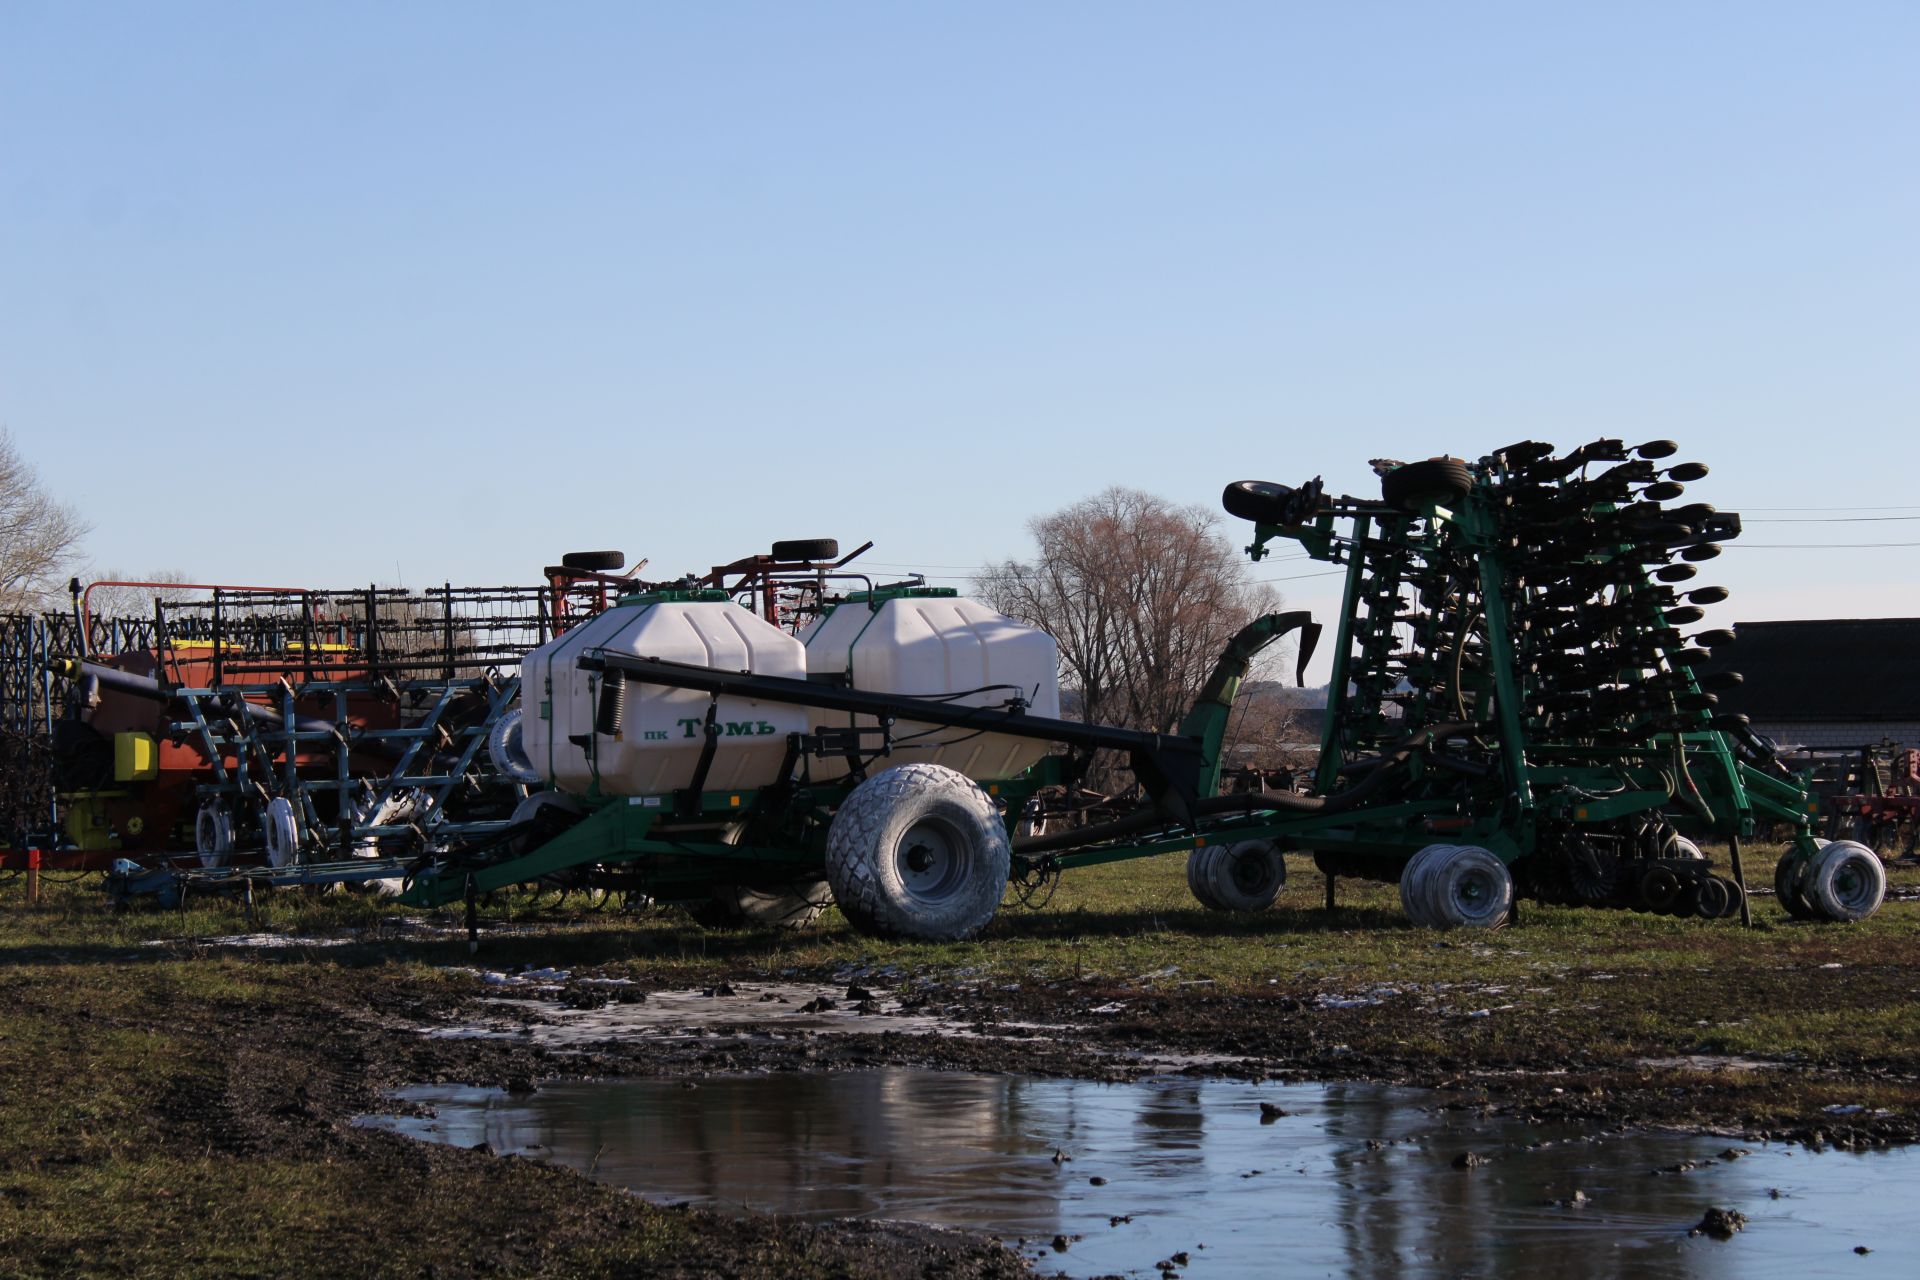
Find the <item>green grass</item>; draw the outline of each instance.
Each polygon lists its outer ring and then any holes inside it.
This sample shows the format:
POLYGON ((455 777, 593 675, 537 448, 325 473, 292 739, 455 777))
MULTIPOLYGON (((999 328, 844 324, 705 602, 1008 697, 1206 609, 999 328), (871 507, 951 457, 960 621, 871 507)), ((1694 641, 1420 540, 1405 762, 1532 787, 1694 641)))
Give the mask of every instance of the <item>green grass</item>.
MULTIPOLYGON (((1292 878, 1272 911, 1248 918, 1207 912, 1192 902, 1179 858, 1159 858, 1080 869, 1068 874, 1044 909, 1026 910, 1011 895, 983 936, 958 945, 893 942, 861 937, 830 910, 816 926, 791 931, 699 929, 673 908, 590 913, 575 901, 556 911, 530 911, 527 895, 499 894, 482 910, 482 948, 470 960, 457 913, 418 914, 371 896, 285 892, 262 898, 252 916, 237 903, 208 900, 177 910, 108 911, 91 885, 55 885, 41 906, 24 907, 17 881, 0 888, 0 949, 14 964, 194 956, 194 963, 176 979, 201 989, 245 982, 264 964, 403 964, 415 980, 447 965, 569 964, 613 966, 665 981, 725 969, 765 972, 879 964, 933 977, 965 970, 992 979, 1126 980, 1177 966, 1179 981, 1208 981, 1227 991, 1258 991, 1278 981, 1293 988, 1332 991, 1357 982, 1504 981, 1536 971, 1684 972, 1692 968, 1807 969, 1834 963, 1849 967, 1902 960, 1920 930, 1920 902, 1889 901, 1876 918, 1849 926, 1792 923, 1769 897, 1754 898, 1755 926, 1525 904, 1522 925, 1490 933, 1430 931, 1407 925, 1394 886, 1342 879, 1335 911, 1322 910, 1323 880, 1310 865, 1293 859, 1292 878), (254 931, 327 940, 352 934, 353 944, 205 955, 193 942, 254 931), (402 918, 429 922, 438 937, 394 927, 402 918)), ((1920 870, 1901 864, 1889 873, 1895 886, 1920 886, 1920 870)), ((1771 869, 1772 855, 1761 853, 1748 873, 1771 869)))
MULTIPOLYGON (((1905 996, 1920 983, 1920 902, 1890 901, 1875 918, 1852 926, 1792 923, 1769 897, 1754 899, 1755 926, 1526 904, 1522 925, 1490 933, 1415 930, 1402 918, 1395 887, 1342 879, 1336 909, 1322 909, 1323 881, 1307 862, 1293 859, 1292 879, 1273 910, 1247 918, 1204 911, 1192 901, 1178 857, 1082 868, 1067 875, 1044 910, 1025 910, 1010 900, 981 939, 959 944, 894 943, 857 935, 831 910, 814 926, 794 931, 700 929, 675 910, 528 913, 526 896, 501 894, 484 910, 481 953, 470 959, 456 915, 429 916, 440 936, 396 932, 387 926, 414 914, 370 896, 281 893, 260 901, 253 921, 237 904, 207 901, 176 911, 107 912, 89 888, 58 886, 41 907, 22 908, 16 884, 0 890, 0 951, 14 963, 62 968, 62 956, 141 962, 148 981, 177 984, 182 994, 259 999, 258 974, 303 963, 322 976, 332 967, 381 965, 406 982, 464 983, 448 966, 561 965, 629 975, 657 985, 696 981, 718 972, 764 976, 791 969, 820 972, 860 966, 897 969, 908 981, 1053 984, 1192 991, 1197 983, 1218 994, 1340 995, 1380 985, 1536 986, 1517 1001, 1534 1012, 1591 1002, 1622 1011, 1610 1037, 1632 1028, 1673 1043, 1697 1041, 1701 1008, 1712 1008, 1713 1039, 1748 1052, 1797 1052, 1828 1059, 1907 1057, 1920 1052, 1920 1027, 1905 996), (195 940, 253 930, 318 938, 354 934, 353 945, 203 954, 195 940), (1814 1007, 1781 1009, 1783 985, 1806 996, 1814 1007), (1650 984, 1664 999, 1635 1009, 1629 996, 1650 984), (188 963, 154 965, 157 957, 192 957, 188 963)), ((1905 864, 1891 871, 1895 886, 1920 885, 1920 870, 1905 864)), ((1771 871, 1772 853, 1759 850, 1749 861, 1750 879, 1771 871)))

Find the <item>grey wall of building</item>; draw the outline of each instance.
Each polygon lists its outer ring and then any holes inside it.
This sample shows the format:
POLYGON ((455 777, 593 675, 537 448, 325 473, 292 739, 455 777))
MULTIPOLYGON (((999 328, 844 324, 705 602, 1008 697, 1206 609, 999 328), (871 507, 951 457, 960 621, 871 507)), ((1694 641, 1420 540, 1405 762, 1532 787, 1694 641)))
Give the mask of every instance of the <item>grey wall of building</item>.
POLYGON ((1752 728, 1785 747, 1850 748, 1880 744, 1884 739, 1903 746, 1920 746, 1920 720, 1892 721, 1756 721, 1752 728))

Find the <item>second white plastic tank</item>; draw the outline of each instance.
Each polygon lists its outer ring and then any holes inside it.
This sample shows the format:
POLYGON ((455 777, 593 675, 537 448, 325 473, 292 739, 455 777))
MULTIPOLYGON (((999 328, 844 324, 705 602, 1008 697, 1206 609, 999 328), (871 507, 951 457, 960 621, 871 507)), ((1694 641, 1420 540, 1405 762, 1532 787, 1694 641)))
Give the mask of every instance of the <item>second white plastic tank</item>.
MULTIPOLYGON (((851 596, 803 630, 808 674, 862 690, 945 698, 955 705, 998 706, 1018 694, 1035 716, 1059 717, 1057 644, 1045 631, 1013 621, 983 603, 959 596, 950 588, 912 588, 851 596)), ((925 762, 944 765, 979 780, 1014 778, 1051 751, 1049 742, 911 722, 895 724, 893 756, 883 763, 925 762)), ((815 711, 811 717, 814 726, 875 726, 873 718, 815 711)), ((809 767, 815 780, 833 779, 848 772, 844 761, 814 759, 809 767)), ((865 745, 877 748, 880 738, 867 734, 865 745)))

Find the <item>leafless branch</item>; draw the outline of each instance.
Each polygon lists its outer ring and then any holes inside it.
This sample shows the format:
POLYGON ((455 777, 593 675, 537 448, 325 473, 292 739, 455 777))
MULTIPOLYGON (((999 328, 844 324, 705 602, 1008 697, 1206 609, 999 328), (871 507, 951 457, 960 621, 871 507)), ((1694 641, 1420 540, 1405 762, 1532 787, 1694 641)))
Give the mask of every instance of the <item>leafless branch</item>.
POLYGON ((9 432, 0 427, 0 613, 48 607, 59 601, 59 581, 71 568, 88 527, 73 509, 54 500, 46 491, 36 473, 18 451, 9 432))

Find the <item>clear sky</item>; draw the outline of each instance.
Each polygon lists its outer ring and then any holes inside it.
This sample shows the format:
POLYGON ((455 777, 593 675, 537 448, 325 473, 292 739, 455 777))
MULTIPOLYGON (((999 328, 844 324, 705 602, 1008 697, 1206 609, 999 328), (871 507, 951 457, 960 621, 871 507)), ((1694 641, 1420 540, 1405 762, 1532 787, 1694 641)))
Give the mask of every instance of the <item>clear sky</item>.
MULTIPOLYGON (((806 535, 878 542, 872 561, 948 575, 1027 550, 1024 521, 1116 482, 1211 507, 1226 480, 1325 477, 1333 490, 1370 491, 1369 457, 1480 453, 1519 438, 1672 437, 1714 469, 1689 495, 1749 514, 1748 537, 1711 567, 1736 594, 1715 619, 1920 613, 1919 547, 1920 527, 1920 4, 1898 3, 1427 3, 113 4, 0 0, 0 418, 51 487, 90 518, 93 564, 255 583, 522 582, 565 549, 617 547, 672 575, 806 535)), ((1317 565, 1263 564, 1296 606, 1329 607, 1317 565)))

